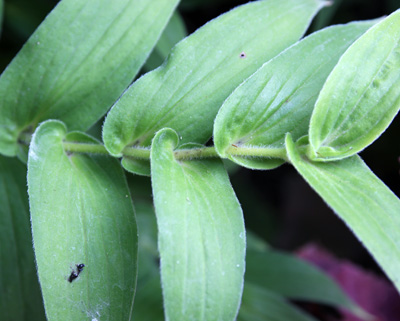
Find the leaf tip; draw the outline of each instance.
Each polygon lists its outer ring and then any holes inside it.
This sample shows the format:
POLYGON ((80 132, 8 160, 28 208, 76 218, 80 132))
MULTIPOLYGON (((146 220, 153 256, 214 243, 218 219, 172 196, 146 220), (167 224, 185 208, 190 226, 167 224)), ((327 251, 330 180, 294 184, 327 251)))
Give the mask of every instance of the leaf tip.
POLYGON ((170 141, 173 150, 174 149, 178 146, 179 141, 179 137, 176 131, 170 128, 163 128, 156 133, 153 139, 153 143, 156 141, 170 141))

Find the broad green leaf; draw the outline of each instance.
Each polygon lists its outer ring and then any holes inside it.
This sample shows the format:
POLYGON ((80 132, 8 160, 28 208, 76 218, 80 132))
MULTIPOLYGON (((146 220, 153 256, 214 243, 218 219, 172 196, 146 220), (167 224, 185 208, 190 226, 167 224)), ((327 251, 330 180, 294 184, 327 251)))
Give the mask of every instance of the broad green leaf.
POLYGON ((26 187, 26 167, 17 160, 0 156, 0 269, 0 319, 5 320, 25 321, 32 320, 46 320, 36 270, 32 241, 29 213, 28 197, 26 187))
MULTIPOLYGON (((181 139, 181 143, 191 142, 204 143, 211 137, 214 118, 223 102, 240 83, 258 69, 264 62, 269 60, 301 37, 313 16, 324 4, 319 0, 263 0, 243 5, 227 13, 208 23, 192 35, 186 38, 174 47, 169 57, 161 67, 147 74, 135 82, 112 108, 107 117, 104 125, 103 138, 106 147, 113 156, 122 156, 125 146, 149 146, 155 133, 165 127, 170 127, 177 131, 181 139)), ((127 170, 135 172, 136 164, 129 165, 131 159, 125 159, 124 166, 127 170)))
POLYGON ((308 133, 310 119, 315 102, 326 79, 338 61, 340 57, 352 43, 370 27, 375 22, 367 21, 334 26, 315 33, 294 45, 264 65, 232 93, 222 106, 216 118, 214 126, 214 143, 219 154, 243 166, 255 169, 271 169, 284 162, 277 159, 260 158, 235 155, 236 147, 254 148, 284 149, 285 134, 290 132, 295 140, 308 133))
POLYGON ((368 320, 370 315, 360 308, 342 291, 338 284, 322 271, 311 264, 291 254, 286 253, 273 249, 263 240, 250 231, 247 231, 246 235, 247 241, 246 264, 245 284, 254 284, 290 299, 304 301, 314 302, 344 308, 363 319, 368 320))
POLYGON ((176 5, 179 0, 117 0, 113 1, 103 0, 96 1, 64 0, 58 4, 24 46, 0 78, 0 153, 12 156, 16 154, 19 137, 23 132, 32 132, 39 122, 50 118, 63 120, 71 129, 86 130, 100 118, 131 82, 144 62, 166 24, 176 5))
POLYGON ((267 320, 280 321, 316 321, 316 319, 306 314, 288 302, 281 296, 257 285, 245 282, 242 302, 237 321, 263 321, 267 320))
POLYGON ((245 232, 241 208, 231 187, 228 176, 221 161, 216 159, 183 161, 175 159, 174 149, 178 144, 178 135, 172 129, 163 129, 157 133, 152 143, 151 162, 153 192, 159 233, 158 243, 161 260, 161 274, 166 320, 234 320, 239 308, 243 284, 245 245, 245 232))
POLYGON ((338 161, 328 162, 312 162, 299 153, 289 135, 287 136, 286 145, 290 161, 297 170, 303 177, 352 230, 381 266, 388 276, 394 283, 398 290, 400 290, 400 201, 371 171, 359 157, 355 156, 338 161))
POLYGON ((315 302, 344 308, 361 317, 368 315, 352 301, 329 276, 310 264, 289 254, 273 250, 260 251, 254 250, 247 250, 246 259, 246 283, 257 285, 275 293, 290 299, 315 302))
POLYGON ((378 138, 389 125, 400 108, 400 50, 400 9, 369 30, 352 45, 342 57, 328 78, 317 100, 310 124, 310 142, 311 148, 309 158, 324 161, 339 159, 353 155, 362 150, 378 138))
POLYGON ((76 132, 66 135, 66 126, 58 121, 48 121, 40 124, 33 137, 30 147, 28 165, 28 182, 33 236, 38 272, 48 320, 130 320, 137 273, 137 232, 133 208, 123 171, 117 160, 106 156, 66 153, 63 148, 63 141, 82 143, 98 143, 85 134, 76 132), (83 270, 75 280, 68 280, 78 264, 85 264, 83 270))
POLYGON ((175 11, 160 38, 153 51, 145 63, 144 68, 149 71, 159 67, 166 58, 175 44, 177 43, 187 36, 186 28, 183 20, 179 13, 175 11))

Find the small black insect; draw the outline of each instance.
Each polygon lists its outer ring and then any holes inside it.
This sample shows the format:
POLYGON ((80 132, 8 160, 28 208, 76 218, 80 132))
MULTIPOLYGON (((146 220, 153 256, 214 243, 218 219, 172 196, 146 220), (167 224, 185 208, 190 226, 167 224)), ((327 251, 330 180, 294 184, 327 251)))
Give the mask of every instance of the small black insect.
POLYGON ((76 270, 74 269, 71 273, 67 280, 71 283, 77 278, 78 278, 79 274, 84 270, 82 269, 86 266, 82 263, 80 264, 76 264, 76 270))

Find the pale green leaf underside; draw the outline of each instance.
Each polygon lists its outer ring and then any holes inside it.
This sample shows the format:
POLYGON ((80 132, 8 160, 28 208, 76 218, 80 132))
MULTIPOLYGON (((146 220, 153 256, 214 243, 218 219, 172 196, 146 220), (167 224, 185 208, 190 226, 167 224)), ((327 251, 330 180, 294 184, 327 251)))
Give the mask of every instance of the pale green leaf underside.
MULTIPOLYGON (((324 4, 318 0, 267 0, 252 2, 237 8, 208 23, 192 35, 186 38, 175 46, 169 57, 161 67, 145 75, 134 83, 114 106, 108 115, 104 125, 103 138, 106 147, 113 156, 121 156, 124 148, 129 145, 149 146, 155 133, 166 126, 178 131, 182 143, 189 142, 205 143, 212 134, 213 120, 224 100, 240 83, 254 72, 264 63, 300 38, 309 24, 312 17, 324 4)), ((125 162, 124 166, 127 170, 131 170, 125 162)))
POLYGON ((316 319, 306 314, 288 302, 281 296, 271 291, 251 283, 245 282, 242 302, 237 321, 263 321, 267 320, 280 321, 316 321, 316 319))
POLYGON ((331 162, 313 162, 306 159, 299 154, 289 135, 286 141, 288 154, 290 161, 302 176, 343 220, 351 229, 373 256, 394 283, 400 291, 400 200, 378 179, 357 155, 343 160, 331 162))
POLYGON ((363 315, 361 311, 330 277, 320 270, 308 263, 291 255, 272 250, 262 251, 248 250, 246 256, 246 282, 257 285, 290 299, 297 300, 315 302, 344 308, 361 316, 363 315))
POLYGON ((39 285, 37 278, 30 225, 28 198, 26 187, 26 166, 17 160, 0 156, 0 260, 1 264, 0 273, 0 310, 2 320, 15 320, 20 321, 39 320, 37 321, 46 320, 39 285))
POLYGON ((245 245, 245 231, 241 209, 230 184, 228 176, 220 160, 175 161, 173 150, 178 144, 178 136, 172 129, 164 129, 157 133, 152 143, 151 162, 153 193, 159 233, 158 245, 161 258, 161 273, 166 317, 170 320, 234 320, 239 308, 243 284, 245 245))
POLYGON ((369 30, 352 45, 342 57, 328 78, 317 101, 310 125, 310 138, 311 150, 309 156, 313 159, 324 161, 342 158, 356 154, 374 141, 385 130, 399 110, 400 106, 400 9, 369 30))
POLYGON ((323 84, 340 57, 351 44, 375 22, 368 21, 330 27, 315 33, 294 45, 264 65, 232 93, 222 106, 216 118, 214 126, 214 143, 219 154, 247 167, 258 169, 267 169, 275 167, 278 161, 274 159, 263 159, 239 157, 230 155, 226 150, 232 146, 258 148, 284 148, 285 133, 290 132, 295 140, 308 133, 309 123, 313 108, 323 84))
POLYGON ((103 155, 66 154, 63 149, 63 140, 88 143, 96 143, 93 139, 81 133, 73 133, 66 135, 65 125, 58 121, 48 121, 41 124, 35 132, 30 147, 28 165, 28 183, 33 236, 38 271, 48 320, 129 320, 131 312, 137 272, 137 232, 133 208, 122 168, 117 160, 103 155), (86 265, 77 279, 70 283, 68 279, 75 265, 82 263, 86 265))
POLYGON ((130 83, 151 51, 179 0, 117 0, 113 1, 103 0, 95 1, 63 0, 49 15, 24 46, 0 78, 0 153, 15 156, 20 133, 26 130, 31 131, 40 122, 49 118, 62 120, 72 129, 86 130, 105 113, 130 83))

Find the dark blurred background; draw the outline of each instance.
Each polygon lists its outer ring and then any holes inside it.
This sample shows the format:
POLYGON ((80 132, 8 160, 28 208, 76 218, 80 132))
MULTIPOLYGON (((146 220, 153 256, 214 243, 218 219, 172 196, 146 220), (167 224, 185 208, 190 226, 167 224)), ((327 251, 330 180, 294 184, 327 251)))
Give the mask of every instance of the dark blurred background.
MULTIPOLYGON (((254 171, 236 168, 232 169, 232 183, 244 210, 247 229, 251 230, 274 246, 286 250, 295 250, 308 242, 316 242, 340 257, 349 259, 356 263, 380 273, 379 269, 369 255, 347 227, 326 205, 295 171, 291 166, 285 165, 270 171, 254 171)), ((58 1, 52 0, 5 0, 2 33, 0 41, 0 71, 5 68, 31 34, 58 1)), ((362 152, 361 156, 376 175, 382 179, 394 193, 400 196, 400 117, 398 116, 384 134, 372 145, 362 152)), ((320 29, 328 25, 358 20, 371 19, 387 15, 400 7, 400 0, 336 0, 334 4, 322 10, 311 26, 309 32, 320 29)), ((206 22, 222 13, 249 1, 233 0, 183 0, 179 8, 188 32, 191 33, 206 22)))

